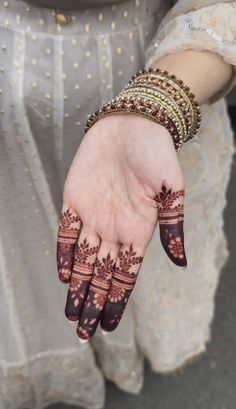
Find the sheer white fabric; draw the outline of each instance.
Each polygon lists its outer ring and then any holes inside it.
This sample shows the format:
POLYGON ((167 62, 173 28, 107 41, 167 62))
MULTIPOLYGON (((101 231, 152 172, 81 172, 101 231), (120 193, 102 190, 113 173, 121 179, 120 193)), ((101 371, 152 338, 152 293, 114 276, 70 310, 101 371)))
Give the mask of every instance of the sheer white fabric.
POLYGON ((234 28, 236 21, 236 2, 196 1, 178 1, 171 10, 171 1, 133 1, 80 11, 67 12, 72 18, 71 23, 59 28, 51 9, 32 6, 21 0, 0 1, 0 233, 0 314, 1 330, 0 353, 0 409, 40 408, 54 401, 73 403, 89 409, 101 409, 104 405, 105 377, 115 382, 121 389, 137 394, 143 385, 143 362, 145 356, 155 371, 166 372, 181 366, 190 358, 204 351, 210 336, 210 326, 214 312, 214 296, 221 269, 228 255, 227 246, 223 231, 222 213, 233 151, 233 136, 222 94, 215 103, 202 105, 202 126, 199 135, 182 147, 179 156, 184 173, 186 190, 185 211, 185 240, 189 268, 184 272, 169 261, 161 248, 158 229, 154 234, 143 263, 136 286, 132 294, 125 313, 117 329, 105 337, 98 331, 88 344, 80 345, 73 325, 69 324, 64 315, 67 288, 57 280, 55 252, 58 217, 61 209, 63 183, 74 154, 82 138, 87 115, 117 94, 135 72, 166 53, 185 48, 208 49, 221 54, 225 60, 235 66, 234 28), (192 19, 192 27, 186 19, 192 19))

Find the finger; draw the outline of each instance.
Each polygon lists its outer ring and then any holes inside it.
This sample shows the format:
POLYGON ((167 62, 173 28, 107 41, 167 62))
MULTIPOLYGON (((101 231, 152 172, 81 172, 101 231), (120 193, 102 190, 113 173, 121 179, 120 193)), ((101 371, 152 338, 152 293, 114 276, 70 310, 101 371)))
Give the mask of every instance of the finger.
POLYGON ((64 205, 62 210, 60 222, 57 239, 57 260, 58 276, 61 281, 65 283, 69 283, 71 278, 71 273, 73 264, 74 256, 74 251, 77 240, 79 235, 79 231, 81 226, 81 220, 78 214, 71 208, 65 205, 64 205))
POLYGON ((92 337, 95 332, 100 319, 101 315, 107 296, 115 265, 116 260, 120 245, 109 243, 102 241, 97 257, 93 274, 89 289, 83 308, 77 331, 79 338, 85 341, 92 337))
POLYGON ((163 182, 160 193, 155 197, 158 205, 158 216, 160 232, 160 237, 162 245, 169 258, 171 259, 173 263, 179 266, 187 266, 187 262, 184 245, 184 233, 183 229, 184 215, 184 189, 175 189, 169 186, 164 182, 163 182))
POLYGON ((129 245, 124 245, 120 248, 116 262, 115 270, 112 278, 106 302, 102 314, 100 324, 103 331, 113 331, 117 326, 125 310, 125 308, 131 293, 135 285, 139 270, 142 263, 145 250, 139 246, 133 247, 133 244, 129 245))
POLYGON ((78 320, 83 307, 88 288, 91 280, 95 262, 99 248, 100 244, 100 240, 97 234, 93 233, 84 226, 83 227, 81 233, 75 248, 75 255, 70 284, 68 290, 66 303, 65 310, 65 314, 68 319, 72 321, 76 321, 78 320))

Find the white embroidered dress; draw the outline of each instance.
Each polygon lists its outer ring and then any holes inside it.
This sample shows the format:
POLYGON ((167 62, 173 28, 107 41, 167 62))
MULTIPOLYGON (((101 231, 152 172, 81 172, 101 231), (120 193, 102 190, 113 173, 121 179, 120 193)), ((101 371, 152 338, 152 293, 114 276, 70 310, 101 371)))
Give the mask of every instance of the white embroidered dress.
POLYGON ((145 356, 155 371, 165 372, 179 367, 189 358, 203 351, 210 336, 210 326, 214 311, 214 296, 221 268, 227 257, 227 247, 222 227, 223 223, 222 213, 233 151, 233 136, 223 97, 235 83, 236 49, 235 29, 236 25, 236 2, 178 0, 173 6, 170 1, 146 0, 111 2, 106 6, 99 6, 87 9, 64 12, 70 18, 64 26, 57 20, 53 9, 31 5, 21 0, 0 0, 0 256, 0 409, 40 408, 54 401, 73 403, 89 409, 100 409, 104 406, 105 377, 114 381, 121 389, 134 393, 139 393, 143 382, 143 362, 145 356), (82 138, 87 116, 116 95, 138 69, 148 66, 163 55, 190 48, 201 50, 208 49, 220 54, 226 61, 234 66, 234 75, 229 85, 208 104, 202 105, 202 126, 198 135, 182 147, 179 156, 184 171, 186 192, 185 209, 185 241, 188 264, 188 271, 183 271, 168 260, 160 244, 158 231, 154 234, 125 313, 117 329, 105 337, 98 331, 88 344, 80 345, 74 328, 63 315, 68 287, 59 282, 56 271, 55 244, 59 214, 61 209, 63 183, 73 157, 82 138))

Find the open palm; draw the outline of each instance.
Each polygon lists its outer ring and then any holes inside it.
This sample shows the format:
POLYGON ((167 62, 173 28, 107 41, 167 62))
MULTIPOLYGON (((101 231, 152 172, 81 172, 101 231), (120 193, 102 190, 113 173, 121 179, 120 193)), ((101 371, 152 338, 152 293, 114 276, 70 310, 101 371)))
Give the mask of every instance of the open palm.
POLYGON ((95 123, 85 135, 73 160, 64 188, 64 202, 58 235, 57 257, 58 261, 58 271, 60 280, 69 284, 65 313, 69 320, 78 321, 77 330, 80 339, 87 340, 93 335, 99 322, 103 330, 110 331, 115 329, 121 318, 136 280, 147 246, 151 239, 158 220, 159 221, 161 242, 168 256, 176 265, 185 266, 187 262, 184 249, 183 222, 183 206, 184 194, 182 173, 170 134, 164 127, 136 114, 120 114, 108 115, 95 123))

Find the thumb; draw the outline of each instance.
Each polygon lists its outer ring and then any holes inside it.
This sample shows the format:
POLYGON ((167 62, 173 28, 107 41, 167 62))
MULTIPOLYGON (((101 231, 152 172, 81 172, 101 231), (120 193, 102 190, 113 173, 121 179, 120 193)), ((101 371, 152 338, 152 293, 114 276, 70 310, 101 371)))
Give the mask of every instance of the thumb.
POLYGON ((184 217, 184 197, 185 193, 184 188, 179 189, 175 189, 171 186, 167 186, 165 180, 162 184, 161 191, 156 195, 155 200, 157 201, 158 209, 158 216, 161 242, 164 249, 171 261, 178 266, 185 267, 187 266, 187 261, 184 246, 184 233, 183 229, 184 217))

